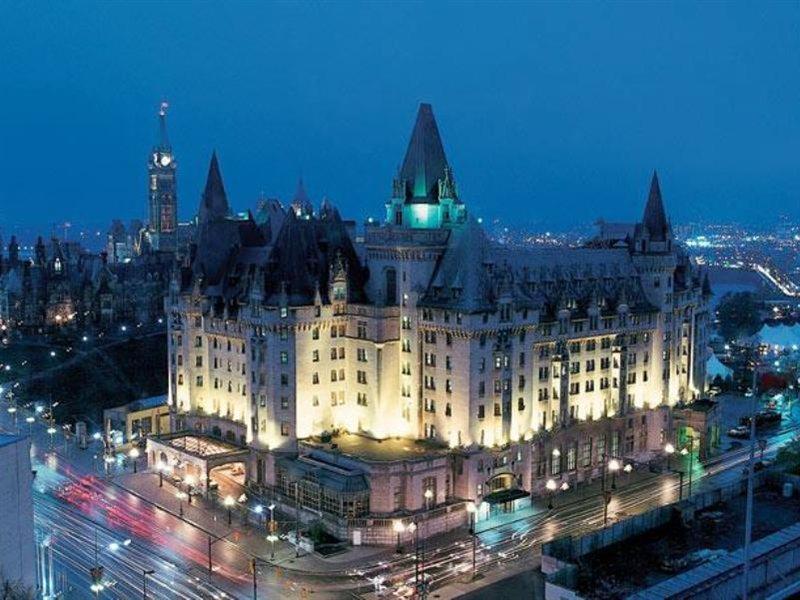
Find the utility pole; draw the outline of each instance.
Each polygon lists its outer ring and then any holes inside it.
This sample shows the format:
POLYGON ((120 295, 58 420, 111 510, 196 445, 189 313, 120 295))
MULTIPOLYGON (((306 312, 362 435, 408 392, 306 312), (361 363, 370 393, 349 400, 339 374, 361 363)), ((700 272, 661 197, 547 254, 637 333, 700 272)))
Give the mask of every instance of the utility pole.
POLYGON ((749 593, 749 576, 750 548, 752 532, 753 494, 754 483, 753 479, 756 445, 756 416, 758 403, 757 388, 758 364, 758 347, 756 346, 753 361, 752 402, 752 411, 750 419, 750 452, 748 464, 747 491, 743 571, 741 600, 747 600, 749 593))
POLYGON ((147 580, 148 576, 152 575, 156 572, 154 570, 142 569, 143 579, 142 584, 143 596, 143 600, 147 600, 147 580))

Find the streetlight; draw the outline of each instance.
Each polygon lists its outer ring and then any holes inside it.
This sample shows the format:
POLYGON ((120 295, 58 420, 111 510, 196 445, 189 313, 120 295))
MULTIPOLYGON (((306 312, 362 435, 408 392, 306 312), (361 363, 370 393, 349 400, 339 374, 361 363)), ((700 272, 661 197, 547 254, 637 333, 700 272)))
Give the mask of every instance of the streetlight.
POLYGON ((143 600, 147 600, 147 580, 148 576, 153 575, 156 571, 152 569, 142 569, 143 580, 142 582, 143 600))
POLYGON ((164 473, 169 467, 165 462, 160 460, 158 463, 156 468, 158 472, 159 478, 159 487, 162 488, 163 486, 163 481, 164 473))
POLYGON ((187 496, 186 492, 181 491, 177 491, 175 495, 179 500, 179 513, 180 517, 184 517, 183 506, 183 501, 187 496))
POLYGON ((692 489, 693 467, 693 446, 694 438, 690 436, 687 438, 689 442, 689 447, 684 447, 681 451, 681 455, 684 456, 689 455, 688 492, 688 497, 691 497, 692 489))
POLYGON ((607 525, 608 517, 608 506, 611 500, 611 495, 612 495, 610 490, 603 491, 604 499, 604 508, 603 525, 604 529, 607 525))
POLYGON ((675 448, 673 444, 667 443, 664 448, 664 450, 667 456, 667 470, 670 471, 671 469, 671 455, 675 452, 675 448))
MULTIPOLYGON (((229 495, 224 498, 224 505, 227 509, 227 518, 229 527, 232 523, 232 513, 231 511, 235 501, 232 496, 229 495)), ((295 541, 297 541, 299 545, 299 539, 295 541)))
POLYGON ((562 483, 560 487, 561 491, 566 492, 570 487, 568 483, 566 481, 562 483))
POLYGON ((393 530, 396 534, 396 553, 402 553, 401 539, 401 535, 405 529, 405 527, 401 519, 395 519, 393 522, 393 530))
POLYGON ((407 528, 410 533, 414 536, 415 544, 415 559, 414 563, 415 567, 415 591, 419 592, 419 547, 419 543, 418 528, 416 522, 412 521, 407 528))
POLYGON ((629 463, 625 465, 623 469, 624 471, 627 475, 627 482, 629 485, 632 471, 633 471, 633 464, 629 463))
POLYGON ((26 421, 29 425, 29 435, 32 435, 32 428, 33 424, 35 421, 35 417, 31 416, 26 417, 26 421))
POLYGON ((549 496, 548 509, 553 509, 553 498, 556 488, 557 490, 557 485, 555 481, 551 478, 546 483, 546 489, 550 492, 549 496))
POLYGON ((608 466, 609 471, 611 471, 612 475, 612 480, 611 489, 614 490, 616 489, 616 472, 620 469, 620 465, 619 461, 615 459, 610 459, 608 466))
POLYGON ((54 436, 57 431, 55 427, 52 426, 48 427, 47 432, 50 436, 50 447, 51 451, 53 449, 54 441, 54 436))
POLYGON ((188 503, 191 505, 192 501, 192 489, 196 482, 194 476, 188 473, 184 478, 184 482, 187 488, 188 503))
POLYGON ((139 448, 134 447, 129 450, 128 455, 131 460, 133 464, 133 472, 137 474, 138 463, 138 459, 140 455, 139 448))
POLYGON ((472 579, 476 579, 476 541, 477 537, 476 532, 476 523, 477 507, 476 503, 473 501, 467 503, 466 508, 470 516, 470 531, 472 539, 472 579))
POLYGON ((254 506, 254 511, 258 517, 258 522, 259 526, 261 524, 261 520, 263 513, 264 507, 260 504, 258 504, 254 506))
POLYGON ((274 520, 274 513, 275 505, 271 504, 267 507, 270 512, 269 530, 269 534, 266 539, 271 542, 271 559, 274 559, 274 545, 278 538, 276 534, 277 530, 276 524, 274 520))

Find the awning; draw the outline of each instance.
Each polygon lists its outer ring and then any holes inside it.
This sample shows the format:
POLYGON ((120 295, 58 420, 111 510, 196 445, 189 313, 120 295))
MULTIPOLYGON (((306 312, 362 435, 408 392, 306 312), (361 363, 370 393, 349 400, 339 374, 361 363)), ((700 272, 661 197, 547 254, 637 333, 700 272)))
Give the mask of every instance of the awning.
POLYGON ((508 502, 530 496, 530 493, 522 489, 507 489, 495 491, 489 494, 483 498, 483 501, 489 504, 499 504, 508 502))

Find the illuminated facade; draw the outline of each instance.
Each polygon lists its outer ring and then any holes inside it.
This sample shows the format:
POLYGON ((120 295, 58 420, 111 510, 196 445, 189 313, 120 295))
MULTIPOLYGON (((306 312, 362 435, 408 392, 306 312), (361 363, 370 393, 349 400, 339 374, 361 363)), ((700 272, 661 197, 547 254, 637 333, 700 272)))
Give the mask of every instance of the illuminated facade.
POLYGON ((251 449, 248 478, 254 489, 290 490, 292 476, 311 489, 314 477, 344 459, 368 479, 369 501, 343 516, 400 515, 429 506, 452 506, 469 499, 506 504, 542 489, 547 478, 584 481, 598 476, 608 457, 645 458, 672 436, 670 406, 703 393, 709 296, 707 280, 673 239, 655 174, 641 223, 603 225, 597 237, 582 248, 506 248, 491 241, 461 199, 429 104, 421 106, 403 164, 394 180, 383 224, 368 224, 357 243, 335 208, 325 201, 315 215, 304 195, 286 212, 275 209, 263 220, 231 218, 215 158, 203 202, 219 208, 199 225, 198 243, 175 275, 168 299, 171 402, 178 429, 215 433, 251 449), (387 437, 430 449, 426 455, 372 453, 387 437), (303 461, 303 468, 288 468, 286 461, 303 461))

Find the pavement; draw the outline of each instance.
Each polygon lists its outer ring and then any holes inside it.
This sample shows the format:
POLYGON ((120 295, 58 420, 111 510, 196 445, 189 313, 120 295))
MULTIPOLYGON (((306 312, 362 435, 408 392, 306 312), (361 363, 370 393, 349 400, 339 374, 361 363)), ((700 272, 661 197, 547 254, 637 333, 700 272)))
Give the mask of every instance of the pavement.
MULTIPOLYGON (((191 504, 176 497, 177 488, 166 477, 160 487, 158 474, 148 471, 135 473, 127 472, 116 476, 110 481, 115 485, 215 538, 220 538, 235 546, 248 555, 267 561, 288 571, 295 571, 307 574, 323 575, 350 569, 355 569, 366 561, 378 561, 393 554, 393 549, 370 546, 350 546, 347 551, 325 557, 300 550, 299 557, 294 546, 284 539, 279 539, 274 544, 266 539, 266 522, 269 517, 267 511, 260 516, 239 503, 231 510, 231 522, 229 526, 227 509, 219 503, 200 496, 193 496, 191 504)), ((284 535, 294 530, 295 521, 278 515, 276 519, 279 531, 284 535)))

